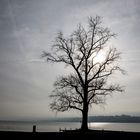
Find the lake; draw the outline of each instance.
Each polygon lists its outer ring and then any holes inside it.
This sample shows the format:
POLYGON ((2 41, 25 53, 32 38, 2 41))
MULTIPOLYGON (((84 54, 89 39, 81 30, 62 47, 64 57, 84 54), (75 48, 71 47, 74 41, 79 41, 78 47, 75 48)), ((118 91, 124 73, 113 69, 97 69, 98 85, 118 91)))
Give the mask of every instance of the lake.
MULTIPOLYGON (((32 132, 33 126, 34 125, 36 125, 36 130, 39 132, 59 132, 60 128, 64 130, 65 129, 73 129, 80 128, 81 123, 69 122, 30 122, 12 121, 1 121, 0 124, 0 131, 21 131, 32 132)), ((112 123, 108 122, 102 123, 97 122, 99 123, 89 122, 88 125, 90 129, 99 130, 109 130, 122 131, 139 132, 140 132, 140 123, 112 123)))

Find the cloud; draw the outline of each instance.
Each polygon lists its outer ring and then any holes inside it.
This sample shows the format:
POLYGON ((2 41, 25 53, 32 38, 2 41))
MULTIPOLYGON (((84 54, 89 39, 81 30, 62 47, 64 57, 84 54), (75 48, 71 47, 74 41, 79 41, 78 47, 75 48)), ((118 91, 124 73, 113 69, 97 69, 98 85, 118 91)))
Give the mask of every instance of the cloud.
MULTIPOLYGON (((109 101, 108 113, 113 112, 113 103, 116 108, 119 102, 121 105, 115 109, 118 113, 119 111, 125 112, 125 108, 121 109, 122 105, 128 106, 128 112, 129 110, 129 102, 133 96, 132 110, 129 112, 140 112, 140 110, 133 110, 137 105, 140 96, 138 95, 139 87, 138 82, 139 84, 140 75, 137 74, 140 67, 139 62, 140 61, 139 54, 140 49, 139 46, 139 41, 140 7, 139 0, 130 1, 132 0, 110 0, 106 1, 102 0, 101 1, 95 0, 62 0, 59 4, 57 0, 46 1, 44 0, 29 0, 25 1, 13 0, 8 2, 8 0, 0 0, 0 32, 1 30, 0 39, 0 102, 0 115, 4 107, 7 111, 2 112, 7 116, 18 115, 18 111, 23 110, 22 115, 27 114, 32 110, 32 115, 43 114, 45 106, 46 105, 47 110, 50 114, 48 105, 50 101, 48 97, 53 88, 53 83, 58 75, 64 74, 65 71, 69 71, 62 65, 53 65, 45 64, 43 59, 39 59, 43 50, 49 51, 53 40, 58 30, 62 30, 67 35, 71 33, 76 28, 79 22, 87 26, 87 16, 92 16, 99 15, 103 17, 103 25, 108 26, 114 32, 118 33, 118 38, 112 42, 124 54, 121 63, 128 72, 128 76, 119 78, 120 82, 125 85, 128 93, 124 98, 121 94, 118 96, 116 101, 115 97, 109 101), (133 90, 134 96, 131 94, 133 90), (27 112, 25 108, 29 108, 27 112), (32 108, 36 107, 36 110, 32 108)), ((102 111, 96 111, 102 113, 102 111)))

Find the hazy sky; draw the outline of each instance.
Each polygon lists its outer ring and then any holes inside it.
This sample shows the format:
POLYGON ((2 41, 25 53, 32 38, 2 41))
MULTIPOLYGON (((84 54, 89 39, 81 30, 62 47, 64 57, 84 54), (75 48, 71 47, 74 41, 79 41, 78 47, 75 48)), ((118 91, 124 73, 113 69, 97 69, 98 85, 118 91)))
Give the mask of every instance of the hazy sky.
MULTIPOLYGON (((111 31, 118 34, 117 38, 112 41, 113 46, 122 52, 122 58, 120 64, 128 73, 124 76, 121 75, 114 77, 116 81, 125 86, 126 91, 122 94, 115 94, 107 99, 106 106, 94 106, 90 112, 90 115, 108 115, 125 114, 140 115, 140 47, 139 43, 140 39, 140 0, 0 0, 0 119, 28 118, 32 117, 37 118, 54 117, 56 114, 49 109, 50 100, 48 96, 53 89, 53 83, 58 75, 63 74, 66 69, 61 65, 54 65, 45 63, 40 57, 43 50, 49 50, 53 40, 58 30, 62 30, 66 35, 70 34, 77 26, 79 22, 85 25, 87 21, 87 17, 98 15, 103 17, 103 24, 111 29, 111 31)), ((72 114, 75 116, 81 116, 79 112, 70 112, 60 113, 56 116, 68 116, 72 114)))

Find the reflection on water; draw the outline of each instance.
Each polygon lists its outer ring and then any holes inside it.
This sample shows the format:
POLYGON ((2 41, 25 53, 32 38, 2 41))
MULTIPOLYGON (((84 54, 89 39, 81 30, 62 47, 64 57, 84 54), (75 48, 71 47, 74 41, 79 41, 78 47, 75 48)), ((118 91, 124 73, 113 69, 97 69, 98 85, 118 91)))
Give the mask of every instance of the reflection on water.
POLYGON ((91 129, 102 129, 108 125, 110 123, 94 123, 90 122, 92 123, 88 123, 88 127, 91 129))
POLYGON ((140 123, 89 123, 88 125, 90 129, 101 130, 107 130, 122 131, 127 131, 136 132, 140 132, 140 123))

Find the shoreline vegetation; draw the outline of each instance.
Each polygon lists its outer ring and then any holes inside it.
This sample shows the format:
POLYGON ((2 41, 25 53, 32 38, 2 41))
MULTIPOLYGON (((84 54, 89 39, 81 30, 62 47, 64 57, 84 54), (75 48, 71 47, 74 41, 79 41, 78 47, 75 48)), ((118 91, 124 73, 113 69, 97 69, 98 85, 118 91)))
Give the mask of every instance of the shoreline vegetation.
POLYGON ((13 139, 20 138, 36 138, 41 139, 39 138, 52 139, 61 139, 59 140, 68 139, 72 139, 70 140, 77 139, 101 139, 99 138, 108 139, 124 139, 129 138, 127 139, 134 138, 140 138, 140 132, 132 132, 116 131, 112 131, 96 130, 89 130, 85 132, 83 132, 79 130, 67 130, 69 131, 59 132, 26 132, 10 131, 0 131, 0 137, 5 139, 8 138, 15 138, 13 139))

